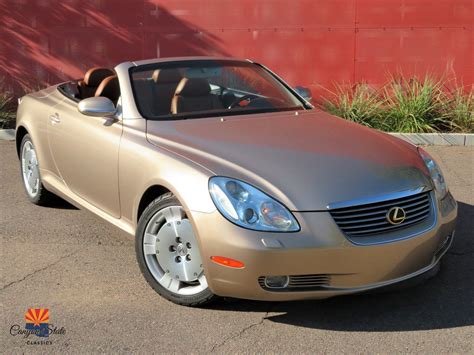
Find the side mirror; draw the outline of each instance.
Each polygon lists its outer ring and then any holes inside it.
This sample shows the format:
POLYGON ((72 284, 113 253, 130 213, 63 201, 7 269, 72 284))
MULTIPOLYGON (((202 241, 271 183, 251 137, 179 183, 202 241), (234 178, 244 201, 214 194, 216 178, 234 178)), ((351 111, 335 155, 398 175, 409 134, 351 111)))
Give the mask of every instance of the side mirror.
POLYGON ((296 86, 294 89, 298 95, 305 99, 306 101, 311 102, 312 98, 312 94, 310 89, 300 86, 296 86))
POLYGON ((99 117, 107 117, 115 115, 116 111, 116 107, 110 99, 105 97, 92 97, 81 100, 78 105, 78 111, 85 115, 99 117))

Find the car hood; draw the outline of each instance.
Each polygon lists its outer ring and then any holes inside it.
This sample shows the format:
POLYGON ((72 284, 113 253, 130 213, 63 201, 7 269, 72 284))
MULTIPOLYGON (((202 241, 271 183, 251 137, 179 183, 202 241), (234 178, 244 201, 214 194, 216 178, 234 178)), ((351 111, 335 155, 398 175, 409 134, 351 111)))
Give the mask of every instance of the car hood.
POLYGON ((151 143, 172 151, 208 169, 212 174, 233 177, 250 183, 279 200, 293 211, 307 211, 324 210, 331 203, 362 199, 431 185, 426 169, 414 146, 384 133, 338 118, 317 110, 299 111, 214 118, 167 121, 147 121, 147 138, 151 143))

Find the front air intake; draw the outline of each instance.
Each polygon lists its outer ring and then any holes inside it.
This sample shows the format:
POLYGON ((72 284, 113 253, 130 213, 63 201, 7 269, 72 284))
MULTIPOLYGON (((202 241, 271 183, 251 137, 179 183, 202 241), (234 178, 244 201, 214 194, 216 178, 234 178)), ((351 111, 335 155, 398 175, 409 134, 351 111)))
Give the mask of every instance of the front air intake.
POLYGON ((266 283, 266 277, 262 276, 258 278, 258 282, 261 287, 266 290, 285 292, 300 291, 315 291, 322 288, 322 287, 329 286, 331 277, 327 274, 311 274, 307 275, 290 275, 287 285, 283 287, 276 288, 268 287, 268 283, 266 283))

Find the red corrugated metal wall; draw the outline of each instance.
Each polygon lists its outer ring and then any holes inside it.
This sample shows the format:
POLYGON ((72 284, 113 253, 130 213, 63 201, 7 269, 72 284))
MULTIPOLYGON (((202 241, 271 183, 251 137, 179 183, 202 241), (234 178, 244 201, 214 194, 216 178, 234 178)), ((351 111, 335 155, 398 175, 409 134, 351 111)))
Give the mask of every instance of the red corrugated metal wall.
POLYGON ((439 73, 448 72, 454 74, 466 84, 474 83, 473 62, 473 45, 474 0, 199 0, 0 0, 0 77, 6 77, 7 83, 14 85, 19 82, 35 85, 46 82, 52 83, 70 78, 79 78, 87 68, 97 65, 113 66, 121 61, 151 58, 159 56, 196 55, 222 55, 249 58, 262 62, 281 75, 293 85, 300 84, 316 89, 337 82, 367 81, 376 84, 383 83, 388 72, 402 71, 408 75, 430 72, 439 73))

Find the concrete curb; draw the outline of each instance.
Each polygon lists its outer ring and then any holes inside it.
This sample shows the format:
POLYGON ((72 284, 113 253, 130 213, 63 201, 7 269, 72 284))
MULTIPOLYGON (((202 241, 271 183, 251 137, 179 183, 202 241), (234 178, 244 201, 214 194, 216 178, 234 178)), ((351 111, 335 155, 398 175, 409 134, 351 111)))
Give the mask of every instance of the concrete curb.
POLYGON ((0 129, 0 140, 12 141, 15 140, 15 130, 13 129, 0 129))
POLYGON ((411 143, 418 145, 426 145, 449 146, 474 146, 474 134, 452 133, 388 133, 394 136, 405 140, 411 143))

